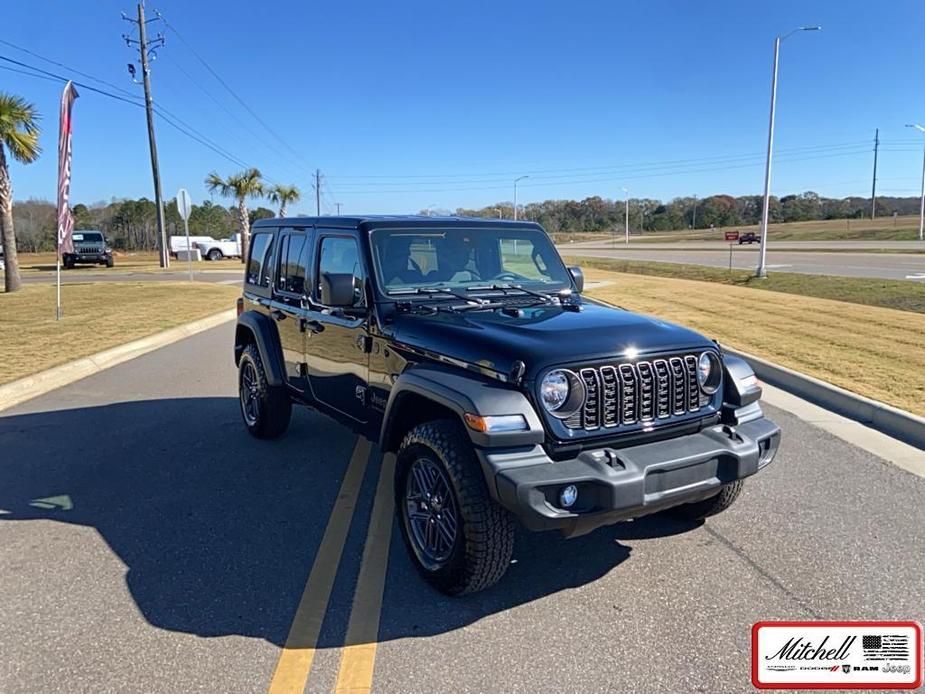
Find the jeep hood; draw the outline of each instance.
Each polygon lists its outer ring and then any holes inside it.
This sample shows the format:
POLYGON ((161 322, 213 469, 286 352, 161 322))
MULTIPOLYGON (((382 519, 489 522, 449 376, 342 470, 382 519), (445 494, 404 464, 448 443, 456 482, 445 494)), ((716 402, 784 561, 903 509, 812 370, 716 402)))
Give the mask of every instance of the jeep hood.
POLYGON ((523 309, 520 316, 510 316, 497 311, 440 312, 436 314, 395 313, 392 325, 394 339, 419 351, 452 358, 486 367, 505 374, 510 372, 515 361, 520 360, 526 364, 526 376, 529 380, 540 370, 553 365, 563 365, 608 358, 621 359, 636 353, 642 355, 712 346, 712 342, 697 332, 651 317, 604 305, 584 299, 580 313, 555 306, 541 306, 523 309))

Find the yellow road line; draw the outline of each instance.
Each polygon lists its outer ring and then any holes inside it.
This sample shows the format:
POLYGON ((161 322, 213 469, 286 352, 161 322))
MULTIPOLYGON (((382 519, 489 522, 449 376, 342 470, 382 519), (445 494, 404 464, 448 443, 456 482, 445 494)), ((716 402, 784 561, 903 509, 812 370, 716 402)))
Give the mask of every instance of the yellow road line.
POLYGON ((394 507, 394 482, 395 454, 386 454, 383 459, 356 589, 334 692, 355 694, 370 692, 372 683, 378 637, 380 614, 387 568, 394 507))
POLYGON ((269 688, 270 694, 300 694, 304 691, 315 654, 315 649, 340 561, 369 457, 370 445, 367 439, 359 437, 357 441, 296 612, 285 644, 278 661, 269 688))

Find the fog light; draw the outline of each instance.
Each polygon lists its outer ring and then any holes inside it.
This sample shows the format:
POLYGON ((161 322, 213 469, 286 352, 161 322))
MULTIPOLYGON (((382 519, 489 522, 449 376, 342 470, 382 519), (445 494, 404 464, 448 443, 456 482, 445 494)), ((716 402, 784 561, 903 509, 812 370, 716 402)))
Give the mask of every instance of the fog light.
POLYGON ((564 508, 568 508, 574 505, 578 497, 578 488, 574 485, 568 485, 567 487, 563 488, 559 495, 560 505, 564 508))

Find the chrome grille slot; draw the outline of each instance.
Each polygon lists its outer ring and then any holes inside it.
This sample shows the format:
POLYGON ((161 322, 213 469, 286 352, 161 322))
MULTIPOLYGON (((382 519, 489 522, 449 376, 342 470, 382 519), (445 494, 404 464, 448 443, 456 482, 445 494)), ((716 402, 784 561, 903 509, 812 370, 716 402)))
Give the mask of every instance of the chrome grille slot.
POLYGON ((562 421, 566 428, 576 430, 592 430, 617 427, 670 419, 697 412, 710 404, 709 396, 702 396, 697 379, 698 355, 684 354, 643 360, 575 369, 586 390, 584 403, 580 410, 562 421))
POLYGON ((672 408, 673 414, 678 415, 684 414, 687 410, 686 381, 686 372, 683 360, 679 357, 671 357, 670 364, 672 380, 672 408))
POLYGON ((620 419, 622 424, 634 424, 637 420, 637 406, 638 380, 636 374, 636 370, 633 364, 621 364, 619 367, 619 373, 622 398, 620 419))
POLYGON ((646 361, 641 361, 637 363, 637 370, 639 377, 639 409, 641 421, 648 421, 654 418, 655 404, 655 395, 654 391, 655 381, 651 363, 646 361))
POLYGON ((655 373, 656 387, 655 413, 657 418, 666 418, 670 416, 671 412, 670 396, 671 380, 667 361, 663 359, 652 361, 655 373))
POLYGON ((692 412, 696 411, 700 408, 699 395, 700 396, 697 378, 697 357, 687 354, 684 358, 687 374, 687 398, 688 410, 692 412))
POLYGON ((597 429, 600 425, 600 389, 597 369, 587 368, 581 370, 580 374, 586 390, 586 397, 583 409, 583 427, 586 429, 597 429))
POLYGON ((619 397, 619 382, 615 367, 610 366, 605 366, 600 368, 600 377, 602 390, 601 403, 601 422, 604 427, 611 427, 619 425, 618 399, 619 397))

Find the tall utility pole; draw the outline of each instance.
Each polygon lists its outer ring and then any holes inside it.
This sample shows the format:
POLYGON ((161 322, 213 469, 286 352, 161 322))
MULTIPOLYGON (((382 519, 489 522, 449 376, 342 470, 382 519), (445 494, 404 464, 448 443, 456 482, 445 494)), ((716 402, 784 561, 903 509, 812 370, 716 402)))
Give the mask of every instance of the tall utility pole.
POLYGON ((315 176, 315 181, 316 203, 316 216, 320 216, 320 180, 321 178, 320 169, 316 169, 315 176))
POLYGON ((871 219, 875 219, 876 192, 877 170, 879 139, 879 129, 875 129, 875 133, 873 170, 872 193, 871 200, 871 219))
POLYGON ((514 179, 513 183, 514 187, 513 212, 513 220, 518 220, 517 197, 517 185, 520 180, 524 179, 529 178, 529 175, 524 175, 514 179))
MULTIPOLYGON (((923 146, 923 160, 921 184, 920 214, 919 225, 919 242, 925 240, 925 146, 923 146)), ((925 126, 918 124, 907 124, 906 127, 911 127, 925 134, 925 126)))
MULTIPOLYGON (((135 40, 128 36, 123 36, 128 46, 136 44, 139 51, 142 70, 142 79, 145 96, 145 105, 150 154, 155 196, 158 250, 160 258, 160 266, 164 268, 169 267, 169 249, 167 243, 158 159, 155 136, 153 114, 153 103, 151 91, 149 68, 149 51, 155 50, 166 42, 162 34, 149 45, 146 35, 146 22, 144 14, 144 2, 139 2, 137 6, 137 20, 133 20, 123 15, 123 19, 137 25, 139 38, 135 40)), ((130 72, 134 74, 134 68, 130 65, 130 72)), ((154 19, 147 21, 158 21, 154 19)))
POLYGON ((756 271, 756 277, 763 278, 767 276, 766 267, 767 235, 771 174, 771 168, 773 148, 777 85, 778 81, 779 52, 782 41, 795 33, 805 31, 817 31, 822 28, 818 26, 807 26, 794 29, 785 35, 776 37, 774 44, 769 125, 763 201, 761 225, 761 237, 759 253, 759 261, 756 271))
POLYGON ((624 202, 625 212, 625 242, 628 246, 629 240, 629 207, 628 188, 622 188, 625 198, 624 202))
POLYGON ((335 204, 337 211, 337 216, 340 216, 341 212, 341 203, 337 202, 335 204))
POLYGON ((692 231, 696 229, 696 218, 697 204, 698 200, 697 195, 693 195, 693 199, 692 222, 691 227, 692 231))

